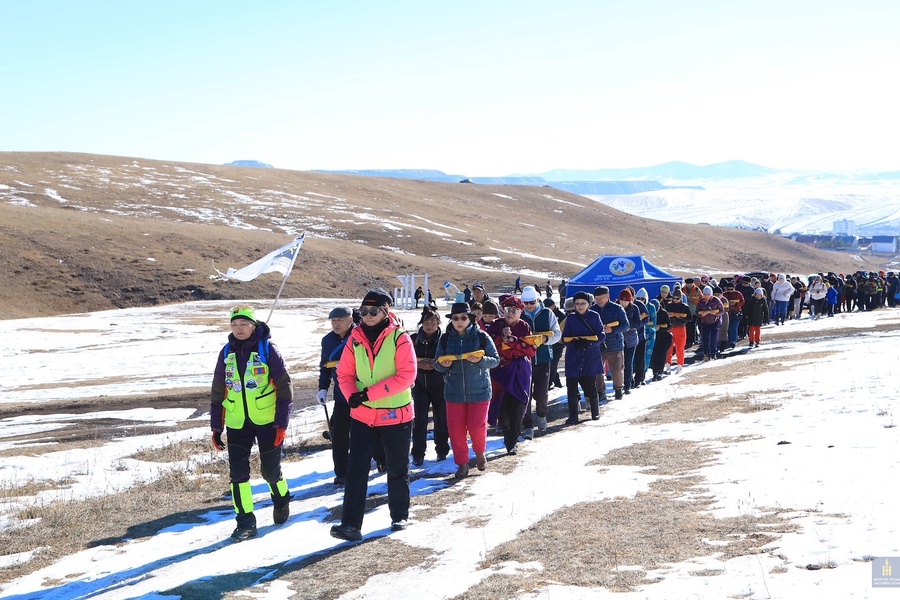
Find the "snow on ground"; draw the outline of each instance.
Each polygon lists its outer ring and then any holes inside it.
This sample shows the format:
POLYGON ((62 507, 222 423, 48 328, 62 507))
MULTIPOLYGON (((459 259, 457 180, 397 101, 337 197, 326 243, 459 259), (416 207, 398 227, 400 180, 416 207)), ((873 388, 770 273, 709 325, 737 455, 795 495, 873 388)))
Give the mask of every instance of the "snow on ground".
MULTIPOLYGON (((601 420, 583 423, 525 443, 519 457, 506 457, 500 438, 489 438, 488 469, 459 483, 468 492, 462 500, 449 500, 445 514, 416 523, 417 496, 441 491, 454 469, 453 462, 427 460, 413 484, 412 525, 406 532, 390 533, 386 504, 367 514, 362 531, 367 538, 390 535, 405 543, 433 550, 429 562, 371 579, 343 598, 419 599, 457 596, 497 570, 478 568, 486 553, 555 510, 581 502, 632 496, 660 477, 641 467, 615 466, 602 469, 588 465, 611 450, 642 442, 672 438, 702 442, 720 451, 717 462, 698 471, 715 500, 715 516, 754 514, 776 508, 787 509, 799 529, 770 545, 778 551, 726 560, 714 555, 690 560, 650 574, 662 580, 631 593, 553 585, 523 598, 856 598, 882 598, 891 593, 872 589, 872 557, 900 557, 900 534, 892 482, 900 476, 900 428, 895 427, 895 384, 900 373, 899 332, 885 327, 900 322, 900 311, 880 311, 764 328, 761 347, 747 354, 692 367, 603 407, 601 420), (631 421, 661 403, 681 398, 759 393, 777 409, 734 414, 714 421, 636 425, 631 421), (761 356, 771 362, 772 372, 735 378, 727 387, 686 383, 688 375, 734 367, 761 356), (816 342, 767 342, 770 332, 821 331, 816 342), (491 468, 495 461, 515 461, 516 469, 504 475, 491 468), (702 569, 724 573, 700 578, 692 574, 702 569), (480 516, 477 530, 465 517, 480 516), (806 564, 832 567, 808 571, 806 564)), ((346 545, 330 537, 325 516, 341 502, 341 491, 333 486, 329 452, 319 452, 284 467, 294 499, 289 523, 274 527, 265 482, 254 479, 261 536, 237 546, 227 542, 234 520, 230 511, 212 510, 201 522, 173 526, 152 537, 83 550, 1 587, 1 598, 173 598, 165 592, 183 584, 229 577, 237 566, 255 577, 254 598, 286 598, 292 594, 276 574, 287 564, 346 545)), ((0 322, 0 332, 17 343, 2 356, 24 370, 19 382, 4 381, 3 401, 32 402, 68 396, 67 387, 80 393, 137 394, 159 390, 151 381, 182 387, 208 383, 214 355, 225 338, 225 303, 218 302, 0 322), (106 385, 92 367, 98 363, 124 370, 120 380, 106 385), (44 388, 27 384, 48 379, 44 388)), ((124 438, 84 452, 95 477, 81 478, 73 472, 71 452, 3 460, 0 476, 8 482, 10 472, 79 479, 68 494, 101 492, 142 474, 136 460, 131 473, 114 463, 139 448, 161 443, 157 436, 124 438)), ((283 303, 273 318, 274 340, 291 360, 315 355, 324 327, 321 315, 337 301, 299 300, 283 303)), ((39 425, 48 415, 0 420, 0 439, 39 425)), ((321 412, 315 407, 296 412, 290 434, 315 428, 321 412)), ((206 420, 198 416, 198 428, 168 435, 207 436, 206 420)), ((370 492, 386 492, 385 476, 372 476, 370 492)), ((155 419, 179 419, 176 411, 160 410, 155 419)), ((531 565, 506 565, 511 569, 541 568, 531 565)), ((406 323, 415 323, 413 313, 404 313, 406 323)), ((124 418, 147 418, 146 414, 125 414, 124 418)))

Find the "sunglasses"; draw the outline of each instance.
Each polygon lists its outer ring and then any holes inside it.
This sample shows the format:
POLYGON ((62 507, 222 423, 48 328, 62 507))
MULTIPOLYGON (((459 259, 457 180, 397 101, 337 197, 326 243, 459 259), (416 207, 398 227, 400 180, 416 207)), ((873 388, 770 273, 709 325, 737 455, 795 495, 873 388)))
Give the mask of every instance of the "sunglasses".
POLYGON ((535 301, 523 301, 523 303, 524 305, 535 304, 537 303, 536 299, 535 301))
POLYGON ((369 316, 375 316, 379 315, 382 309, 379 307, 362 307, 359 309, 359 313, 362 317, 369 316))
POLYGON ((466 315, 453 315, 451 318, 452 321, 468 321, 469 319, 470 318, 466 315))

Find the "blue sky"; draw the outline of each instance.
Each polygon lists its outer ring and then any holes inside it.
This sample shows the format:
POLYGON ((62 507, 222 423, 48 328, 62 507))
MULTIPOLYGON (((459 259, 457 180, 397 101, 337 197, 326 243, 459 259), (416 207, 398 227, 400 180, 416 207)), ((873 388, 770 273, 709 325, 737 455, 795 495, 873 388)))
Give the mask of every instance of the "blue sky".
POLYGON ((70 151, 217 164, 250 158, 292 169, 432 168, 469 176, 543 172, 550 169, 646 166, 675 159, 704 164, 739 158, 772 167, 900 170, 900 82, 900 3, 893 1, 604 1, 358 2, 354 1, 70 2, 0 0, 0 151, 70 151))

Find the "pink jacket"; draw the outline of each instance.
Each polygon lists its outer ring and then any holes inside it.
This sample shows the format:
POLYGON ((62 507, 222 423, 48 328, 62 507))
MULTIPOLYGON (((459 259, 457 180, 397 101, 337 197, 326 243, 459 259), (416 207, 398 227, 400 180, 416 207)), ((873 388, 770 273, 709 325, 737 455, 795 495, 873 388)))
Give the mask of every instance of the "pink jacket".
MULTIPOLYGON (((349 399, 352 394, 357 392, 357 369, 353 341, 357 342, 365 348, 370 364, 370 369, 374 364, 375 356, 381 348, 385 339, 401 328, 399 320, 393 313, 389 313, 390 324, 381 332, 373 347, 364 333, 362 327, 354 327, 342 353, 337 369, 338 384, 345 397, 349 399)), ((396 373, 379 381, 374 385, 368 386, 367 397, 372 401, 396 394, 413 386, 417 372, 417 363, 413 344, 408 333, 401 331, 396 340, 395 364, 396 373)), ((395 410, 396 418, 387 422, 381 412, 389 412, 388 409, 378 409, 363 405, 351 409, 351 418, 372 425, 384 425, 413 420, 412 402, 408 406, 395 410)))

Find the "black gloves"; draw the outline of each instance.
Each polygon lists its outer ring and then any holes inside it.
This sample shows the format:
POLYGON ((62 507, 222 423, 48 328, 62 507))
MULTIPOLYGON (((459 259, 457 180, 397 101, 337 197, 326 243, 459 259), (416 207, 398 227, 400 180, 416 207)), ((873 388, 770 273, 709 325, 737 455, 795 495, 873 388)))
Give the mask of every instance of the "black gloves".
POLYGON ((367 388, 349 395, 351 396, 347 399, 348 403, 351 408, 355 408, 359 407, 362 403, 368 401, 367 388))
POLYGON ((222 432, 218 431, 212 431, 211 438, 213 444, 217 451, 221 451, 225 449, 225 445, 222 439, 222 432))

